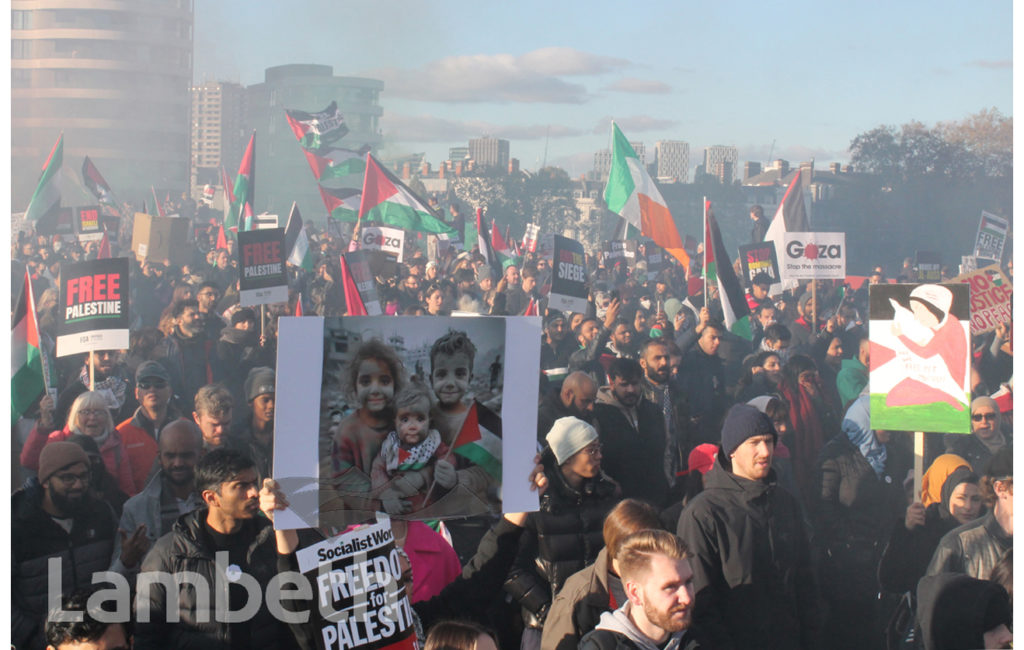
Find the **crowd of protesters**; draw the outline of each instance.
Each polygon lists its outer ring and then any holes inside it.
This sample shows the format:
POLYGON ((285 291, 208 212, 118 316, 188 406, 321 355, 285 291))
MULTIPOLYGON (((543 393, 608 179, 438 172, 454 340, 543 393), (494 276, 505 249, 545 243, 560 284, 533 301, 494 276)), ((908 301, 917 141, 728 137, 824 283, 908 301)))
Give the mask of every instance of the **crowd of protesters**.
MULTIPOLYGON (((656 273, 622 258, 588 257, 589 309, 578 314, 547 310, 551 263, 533 252, 497 271, 476 249, 413 234, 404 263, 386 263, 374 281, 385 313, 397 316, 538 314, 542 319, 537 469, 531 479, 542 492, 539 512, 445 524, 394 521, 396 541, 404 550, 419 629, 427 648, 912 648, 1009 647, 1012 586, 1012 324, 971 339, 971 435, 926 434, 923 491, 914 495, 912 437, 906 432, 871 430, 868 415, 868 285, 890 280, 881 265, 856 289, 839 282, 804 283, 772 296, 768 276, 756 276, 746 289, 754 338, 748 340, 728 331, 715 290, 703 287, 696 258, 689 269, 672 262, 656 273)), ((213 578, 218 550, 264 587, 276 572, 294 566, 296 546, 319 538, 312 530, 275 534, 270 521, 285 499, 272 479, 275 426, 276 324, 281 315, 344 316, 346 305, 339 262, 349 238, 309 227, 313 271, 289 265, 290 301, 257 309, 240 307, 234 239, 195 218, 188 264, 135 260, 124 237, 112 244, 131 260, 131 333, 129 349, 55 359, 56 396, 45 396, 14 428, 14 477, 25 482, 12 493, 12 641, 18 649, 89 647, 183 648, 314 647, 310 630, 275 619, 263 606, 245 624, 213 622, 193 592, 140 591, 132 610, 161 613, 124 624, 46 622, 50 573, 59 565, 64 609, 83 611, 93 572, 112 570, 133 585, 147 571, 193 572, 213 578)), ((44 348, 52 358, 58 322, 57 280, 62 265, 95 258, 99 247, 22 232, 12 247, 16 277, 28 269, 44 348)), ((168 209, 193 219, 196 207, 185 201, 168 209)), ((246 598, 232 585, 227 596, 236 610, 246 598)), ((891 279, 916 283, 911 264, 891 279)))

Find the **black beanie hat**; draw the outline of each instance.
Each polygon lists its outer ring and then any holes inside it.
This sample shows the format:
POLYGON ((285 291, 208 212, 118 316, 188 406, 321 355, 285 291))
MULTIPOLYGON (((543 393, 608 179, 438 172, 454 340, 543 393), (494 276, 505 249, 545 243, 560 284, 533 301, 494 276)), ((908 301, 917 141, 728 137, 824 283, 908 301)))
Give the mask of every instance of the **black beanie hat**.
POLYGON ((747 404, 739 404, 732 407, 726 415, 722 430, 721 450, 725 457, 729 457, 746 439, 755 436, 769 434, 773 436, 773 441, 777 441, 777 433, 770 419, 763 413, 755 407, 747 404))

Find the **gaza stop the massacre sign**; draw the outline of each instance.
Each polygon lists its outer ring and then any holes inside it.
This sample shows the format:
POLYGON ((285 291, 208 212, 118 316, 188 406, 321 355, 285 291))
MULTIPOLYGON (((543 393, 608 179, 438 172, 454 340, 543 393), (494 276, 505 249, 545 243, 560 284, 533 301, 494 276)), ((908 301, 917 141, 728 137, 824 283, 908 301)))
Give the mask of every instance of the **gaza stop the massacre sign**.
POLYGON ((62 266, 60 286, 60 308, 61 315, 56 342, 56 356, 61 357, 90 351, 127 349, 129 345, 129 262, 127 258, 109 258, 62 266))
POLYGON ((288 281, 284 253, 284 229, 280 228, 243 231, 238 233, 238 249, 240 273, 240 303, 243 307, 288 302, 288 281))
POLYGON ((846 258, 845 233, 817 232, 787 232, 784 239, 782 267, 781 271, 783 280, 818 279, 846 279, 846 258))

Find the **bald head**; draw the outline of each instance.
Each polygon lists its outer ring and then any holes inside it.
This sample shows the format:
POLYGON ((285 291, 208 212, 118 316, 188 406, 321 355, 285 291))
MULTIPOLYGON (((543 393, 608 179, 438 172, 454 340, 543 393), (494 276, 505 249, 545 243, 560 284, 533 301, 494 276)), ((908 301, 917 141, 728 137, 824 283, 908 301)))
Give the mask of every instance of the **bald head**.
POLYGON ((589 422, 592 416, 595 401, 597 396, 598 386, 595 380, 585 372, 577 371, 568 375, 563 383, 560 396, 562 402, 572 415, 589 422))
POLYGON ((173 484, 178 486, 191 485, 194 479, 194 469, 202 449, 202 433, 198 426, 192 420, 178 419, 169 423, 161 430, 159 438, 159 452, 158 456, 162 472, 173 484))

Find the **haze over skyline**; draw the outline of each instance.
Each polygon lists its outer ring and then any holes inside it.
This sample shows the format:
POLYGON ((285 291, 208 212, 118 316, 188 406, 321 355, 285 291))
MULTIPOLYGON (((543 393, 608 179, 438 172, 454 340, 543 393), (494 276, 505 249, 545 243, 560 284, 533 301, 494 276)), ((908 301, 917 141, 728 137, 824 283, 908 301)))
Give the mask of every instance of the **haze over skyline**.
MULTIPOLYGON (((988 106, 1012 116, 1012 4, 1004 0, 966 5, 949 1, 894 3, 742 3, 648 2, 631 9, 610 2, 485 4, 455 1, 438 4, 375 0, 346 1, 302 0, 282 13, 280 5, 226 0, 197 0, 195 10, 195 79, 259 83, 267 67, 291 63, 332 64, 335 75, 384 79, 382 128, 386 156, 423 151, 434 164, 448 157, 448 148, 486 134, 511 140, 511 153, 525 168, 536 169, 545 158, 576 176, 592 168, 594 152, 609 145, 610 119, 617 120, 627 137, 652 149, 656 139, 689 141, 691 168, 699 162, 703 147, 715 144, 738 146, 741 161, 767 161, 774 140, 773 158, 846 162, 851 138, 881 124, 959 120, 988 106)), ((320 106, 295 106, 306 111, 320 106)))

